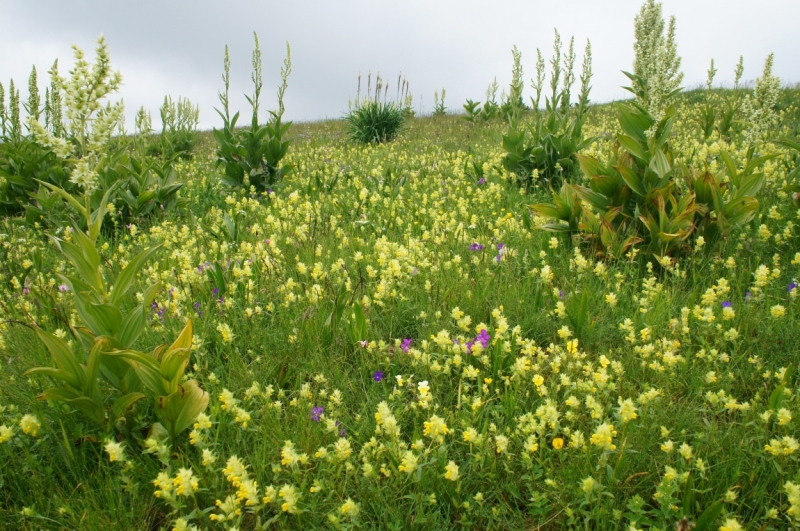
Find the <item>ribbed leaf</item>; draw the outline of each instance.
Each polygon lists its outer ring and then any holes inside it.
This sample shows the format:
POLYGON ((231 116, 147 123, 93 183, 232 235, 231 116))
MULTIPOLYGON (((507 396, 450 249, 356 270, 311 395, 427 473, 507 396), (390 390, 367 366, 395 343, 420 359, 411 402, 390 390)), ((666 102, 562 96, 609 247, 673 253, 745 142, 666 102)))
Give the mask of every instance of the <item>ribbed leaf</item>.
POLYGON ((111 299, 111 304, 117 304, 121 301, 123 296, 126 294, 137 274, 149 259, 157 253, 161 248, 163 244, 159 244, 140 253, 132 260, 128 264, 119 274, 114 284, 114 288, 112 292, 111 299))
POLYGON ((124 416, 125 412, 133 406, 138 401, 147 397, 143 393, 137 392, 132 392, 118 398, 114 403, 112 410, 113 410, 114 418, 117 419, 124 416))

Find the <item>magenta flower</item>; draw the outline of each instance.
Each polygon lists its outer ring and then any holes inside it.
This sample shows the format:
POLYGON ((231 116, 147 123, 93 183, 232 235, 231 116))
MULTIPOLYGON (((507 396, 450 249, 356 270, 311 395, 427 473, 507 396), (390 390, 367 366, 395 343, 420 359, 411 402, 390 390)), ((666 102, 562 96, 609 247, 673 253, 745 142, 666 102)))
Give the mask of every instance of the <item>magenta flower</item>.
POLYGON ((379 370, 375 372, 373 376, 373 380, 376 382, 381 382, 384 376, 384 375, 382 371, 379 370))
POLYGON ((401 344, 401 349, 404 353, 408 353, 412 340, 411 338, 405 338, 401 344))
POLYGON ((485 329, 482 329, 481 331, 473 340, 466 343, 468 353, 472 353, 472 348, 476 343, 480 343, 485 350, 488 346, 490 339, 489 335, 485 329))

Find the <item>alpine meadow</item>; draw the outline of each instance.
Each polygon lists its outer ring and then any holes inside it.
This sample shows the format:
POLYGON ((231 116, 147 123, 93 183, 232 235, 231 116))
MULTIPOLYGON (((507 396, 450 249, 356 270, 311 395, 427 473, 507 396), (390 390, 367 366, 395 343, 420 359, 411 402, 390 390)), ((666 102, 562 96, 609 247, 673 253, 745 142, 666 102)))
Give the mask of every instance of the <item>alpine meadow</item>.
POLYGON ((199 107, 187 99, 167 96, 155 117, 144 107, 126 132, 119 74, 102 36, 91 58, 75 45, 72 70, 32 71, 28 82, 0 86, 0 530, 251 530, 284 529, 668 530, 723 531, 800 529, 800 225, 800 86, 785 85, 774 74, 771 53, 758 65, 725 65, 735 76, 733 87, 714 84, 718 66, 711 59, 706 86, 685 91, 676 24, 655 0, 648 0, 620 26, 631 33, 636 60, 619 78, 630 98, 605 105, 592 102, 592 46, 553 32, 553 48, 526 59, 514 46, 510 86, 490 85, 484 97, 448 109, 442 87, 430 115, 415 109, 409 79, 359 74, 345 119, 293 124, 285 118, 284 95, 291 90, 292 52, 287 42, 276 91, 263 85, 261 45, 254 33, 249 115, 232 108, 229 49, 220 50, 219 130, 199 131, 199 107))

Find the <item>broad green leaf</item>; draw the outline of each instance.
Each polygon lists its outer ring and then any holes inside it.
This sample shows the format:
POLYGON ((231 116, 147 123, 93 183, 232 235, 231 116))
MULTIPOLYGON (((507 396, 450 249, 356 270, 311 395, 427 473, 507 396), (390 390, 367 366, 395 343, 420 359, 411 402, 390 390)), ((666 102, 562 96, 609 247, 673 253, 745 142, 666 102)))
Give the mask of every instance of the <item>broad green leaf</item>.
POLYGON ((37 367, 28 370, 23 374, 26 376, 32 375, 37 376, 48 376, 74 387, 80 387, 79 382, 75 382, 73 375, 67 371, 50 367, 37 367))
POLYGON ((174 392, 177 385, 182 378, 185 367, 192 350, 183 348, 178 349, 170 349, 161 357, 160 372, 161 376, 165 383, 164 387, 170 392, 174 392))
POLYGON ((620 175, 627 186, 638 195, 644 198, 647 194, 647 191, 636 172, 627 166, 620 165, 614 167, 620 175))
POLYGON ((595 176, 601 174, 602 166, 598 160, 593 157, 576 154, 576 158, 578 159, 579 165, 586 178, 590 179, 595 176))
POLYGON ((96 338, 90 351, 86 366, 86 375, 82 390, 84 396, 90 397, 94 397, 99 390, 97 385, 98 375, 100 368, 102 351, 107 344, 106 339, 96 338))
POLYGON ((786 387, 784 384, 777 386, 770 396, 769 401, 769 405, 770 409, 777 411, 779 408, 783 399, 786 387))
POLYGON ((644 163, 648 163, 650 159, 648 155, 642 146, 635 139, 625 135, 619 135, 618 140, 621 146, 632 155, 644 163))
POLYGON ((95 247, 95 245, 77 225, 73 224, 73 229, 72 237, 74 242, 82 251, 84 257, 92 270, 97 271, 100 264, 100 256, 95 247))
POLYGON ((117 336, 118 341, 126 348, 130 348, 142 332, 146 323, 145 308, 143 305, 139 305, 130 312, 123 320, 121 327, 117 336))
POLYGON ((697 531, 705 531, 711 529, 712 524, 715 522, 721 513, 724 506, 724 502, 721 500, 715 502, 704 511, 697 521, 694 530, 697 531))
POLYGON ((167 352, 174 350, 181 349, 190 349, 192 344, 192 329, 193 331, 192 323, 192 319, 190 318, 181 332, 178 337, 168 349, 167 352))
POLYGON ((666 157, 664 153, 661 149, 657 149, 653 155, 652 159, 650 161, 649 167, 659 178, 663 178, 670 172, 671 168, 670 164, 666 157))
POLYGON ((65 341, 37 327, 36 326, 35 330, 39 338, 45 345, 59 369, 70 375, 69 384, 76 388, 81 388, 83 384, 84 371, 80 364, 65 341))
POLYGON ((727 168, 730 179, 734 186, 738 188, 739 184, 739 176, 735 162, 729 154, 725 151, 721 151, 719 155, 726 167, 727 168))
POLYGON ((52 184, 36 179, 37 182, 46 187, 67 201, 80 213, 82 217, 86 218, 88 217, 86 207, 79 202, 70 194, 64 190, 52 184))
POLYGON ((132 260, 128 264, 120 273, 117 277, 111 295, 111 304, 119 304, 123 297, 127 292, 134 280, 137 274, 149 259, 159 251, 163 244, 159 244, 140 253, 132 260))
POLYGON ((92 266, 90 262, 85 258, 81 249, 77 246, 69 242, 53 238, 59 246, 62 252, 73 265, 84 282, 89 285, 99 294, 104 294, 105 290, 98 269, 92 266))
POLYGON ((158 396, 167 394, 162 383, 159 364, 153 357, 144 353, 132 350, 119 350, 103 353, 109 356, 117 356, 127 361, 141 380, 145 387, 158 396))
POLYGON ((561 219, 561 215, 559 210, 557 206, 551 203, 539 203, 531 206, 530 208, 545 217, 556 219, 561 219))
POLYGON ((142 304, 145 309, 149 307, 156 296, 158 292, 162 286, 159 282, 146 289, 143 295, 143 304, 142 304))
POLYGON ((121 314, 117 306, 110 304, 96 304, 91 302, 85 305, 86 312, 90 314, 99 327, 99 330, 96 331, 97 335, 101 335, 116 336, 117 332, 121 329, 123 323, 121 314))
POLYGON ((114 415, 114 420, 124 416, 125 412, 133 406, 138 401, 147 397, 143 393, 137 392, 132 392, 120 397, 115 400, 112 410, 114 415))
POLYGON ((179 386, 175 392, 167 396, 158 396, 156 403, 156 410, 170 433, 172 439, 191 425, 199 414, 206 409, 209 399, 209 395, 201 389, 195 380, 189 380, 179 386))

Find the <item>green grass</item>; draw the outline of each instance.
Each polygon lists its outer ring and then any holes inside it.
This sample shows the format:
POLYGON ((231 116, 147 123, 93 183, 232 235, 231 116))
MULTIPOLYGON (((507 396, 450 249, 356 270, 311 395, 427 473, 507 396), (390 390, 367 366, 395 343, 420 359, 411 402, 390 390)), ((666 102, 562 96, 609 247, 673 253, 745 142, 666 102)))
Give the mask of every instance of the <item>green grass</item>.
MULTIPOLYGON (((290 131, 293 144, 287 159, 298 171, 270 198, 236 194, 219 182, 212 163, 213 139, 201 134, 195 159, 177 164, 189 205, 182 213, 171 213, 101 236, 104 267, 112 273, 142 249, 161 241, 166 245, 130 291, 135 292, 157 280, 165 284, 145 332, 136 345, 143 351, 173 340, 191 316, 197 341, 187 369, 211 395, 204 445, 219 457, 214 466, 203 466, 201 449, 184 433, 164 460, 142 451, 153 412, 140 405, 124 443, 127 465, 109 461, 103 434, 71 407, 34 399, 50 382, 23 375, 28 368, 51 365, 47 352, 26 324, 65 330, 72 310, 71 295, 59 293, 56 273, 70 269, 40 230, 5 220, 0 233, 0 317, 5 321, 0 374, 0 425, 14 426, 14 436, 0 447, 0 529, 172 529, 176 518, 192 516, 191 524, 210 529, 256 529, 270 521, 275 529, 355 528, 374 529, 561 529, 672 528, 683 515, 695 522, 706 509, 732 491, 714 528, 733 516, 753 529, 785 529, 790 521, 786 481, 799 482, 797 454, 776 458, 763 450, 772 438, 797 437, 800 412, 796 375, 789 378, 782 404, 794 417, 786 426, 760 419, 780 381, 773 372, 795 365, 799 338, 797 301, 786 290, 797 275, 796 209, 780 190, 786 170, 778 160, 766 164, 767 181, 756 221, 715 248, 677 256, 677 270, 666 271, 647 254, 601 263, 576 241, 560 240, 556 249, 525 206, 547 199, 545 195, 523 195, 500 165, 502 122, 473 126, 456 116, 411 119, 393 143, 362 145, 349 141, 344 120, 294 125, 290 131), (214 504, 237 492, 221 470, 233 454, 247 463, 249 478, 258 480, 258 503, 224 524, 208 519, 221 511, 214 504), (346 338, 347 310, 330 345, 323 342, 323 331, 341 284, 347 285, 347 301, 361 303, 368 319, 367 348, 346 338), (193 468, 200 490, 171 503, 153 495, 159 471, 174 477, 181 468, 193 468), (267 486, 293 485, 302 493, 299 516, 282 511, 281 501, 261 503, 267 486), (228 292, 221 303, 200 266, 208 262, 224 265, 228 292), (376 431, 375 411, 386 400, 398 423, 400 439, 376 431), (474 339, 482 322, 491 338, 484 359, 453 347, 474 339), (314 457, 322 445, 332 454, 342 426, 353 453, 341 462, 314 457), (218 399, 226 388, 253 418, 244 429, 218 399), (593 445, 590 437, 603 422, 615 426, 614 449, 593 445), (715 320, 706 324, 690 314, 688 334, 682 331, 681 310, 710 307, 715 320), (450 430, 440 442, 423 434, 432 414, 443 418, 450 430), (280 465, 286 440, 309 457, 309 464, 280 465), (747 302, 758 266, 781 270, 747 302), (419 471, 409 475, 399 469, 404 455, 418 439, 419 471), (723 391, 750 409, 738 410, 710 402, 706 393, 723 391), (19 422, 23 414, 35 414, 43 427, 35 438, 22 433, 19 422), (731 288, 707 305, 701 297, 722 278, 731 288), (617 400, 631 398, 638 418, 623 423, 617 400), (312 406, 323 406, 325 417, 342 424, 330 430, 310 417, 312 406), (538 423, 550 399, 561 416, 552 425, 538 423), (430 382, 432 406, 420 407, 420 381, 430 382), (577 353, 558 332, 566 325, 579 341, 577 353), (463 440, 470 426, 485 438, 481 447, 463 440), (351 520, 340 509, 349 498, 361 509, 351 520), (446 463, 459 465, 459 481, 444 479, 446 463), (736 317, 724 322, 721 301, 731 301, 736 317), (229 236, 222 213, 237 221, 236 238, 229 236), (483 165, 486 183, 478 185, 471 162, 483 165), (661 396, 647 405, 636 400, 652 388, 661 396), (456 307, 472 321, 462 329, 452 315, 456 307), (509 437, 508 451, 497 453, 495 435, 509 437), (229 325, 235 338, 226 344, 216 327, 229 325), (530 454, 524 448, 530 434, 535 434, 540 448, 530 454), (568 445, 578 429, 586 441, 580 449, 568 445), (787 314, 776 320, 769 308, 783 304, 787 314), (462 371, 469 364, 481 370, 475 381, 462 371), (693 448, 690 461, 677 452, 684 442, 693 448), (245 394, 254 382, 273 393, 245 394), (40 269, 27 263, 36 251, 43 257, 40 269), (659 491, 675 499, 661 506, 654 496, 659 491), (663 478, 671 466, 687 480, 663 478), (516 360, 527 360, 527 371, 514 373, 516 360), (595 490, 581 489, 587 476, 596 480, 595 490), (619 326, 630 318, 634 340, 619 326), (675 442, 671 454, 659 449, 668 439, 675 442), (739 332, 735 342, 723 337, 731 327, 739 332), (762 223, 772 233, 767 240, 758 235, 762 223), (612 308, 605 299, 612 291, 619 302, 612 308), (365 477, 364 462, 372 465, 375 477, 365 477), (552 270, 552 281, 541 277, 545 264, 552 270), (779 511, 776 519, 765 518, 769 507, 779 511), (409 354, 400 345, 412 338, 409 354), (451 338, 434 340, 444 329, 451 338), (338 389, 342 403, 329 399, 338 389), (541 375, 546 391, 533 382, 541 375), (559 301, 568 315, 558 317, 559 301), (581 405, 567 405, 573 394, 581 405)), ((693 117, 698 110, 691 94, 682 102, 673 147, 693 166, 713 165, 721 140, 700 141, 693 117)), ((586 134, 602 136, 590 149, 600 156, 610 150, 617 127, 613 105, 592 107, 586 134)), ((781 133, 797 128, 796 93, 787 90, 781 133)), ((741 162, 746 152, 737 136, 724 146, 741 162)))

